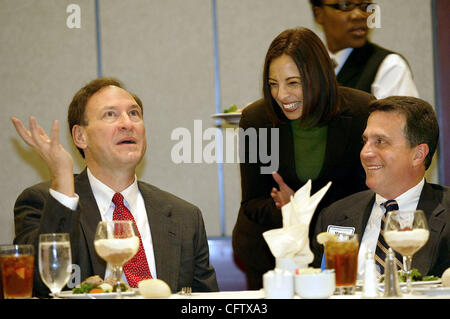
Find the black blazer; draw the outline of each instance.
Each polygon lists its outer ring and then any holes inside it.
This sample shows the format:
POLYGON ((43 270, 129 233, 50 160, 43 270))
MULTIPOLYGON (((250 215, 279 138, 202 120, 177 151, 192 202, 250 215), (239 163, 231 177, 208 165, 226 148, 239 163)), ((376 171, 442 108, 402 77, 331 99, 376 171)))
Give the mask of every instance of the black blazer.
MULTIPOLYGON (((374 97, 368 93, 340 86, 339 93, 342 109, 341 113, 328 124, 328 134, 324 164, 319 176, 312 183, 311 193, 315 193, 332 180, 332 185, 318 207, 316 212, 339 199, 362 190, 366 189, 364 171, 361 165, 359 156, 362 146, 361 137, 366 125, 368 114, 368 104, 374 97)), ((264 175, 260 173, 260 167, 265 165, 260 161, 257 163, 240 163, 242 196, 242 200, 232 239, 234 251, 239 259, 256 269, 263 272, 274 268, 274 258, 262 236, 263 231, 282 227, 281 211, 277 209, 270 195, 271 189, 278 186, 270 174, 264 175)), ((295 191, 308 181, 300 181, 296 175, 293 140, 290 124, 286 123, 279 127, 279 173, 287 184, 295 191)), ((273 126, 266 112, 263 99, 244 108, 239 125, 244 129, 251 128, 265 128, 269 129, 273 126)), ((314 230, 317 214, 314 214, 311 222, 310 233, 314 230)), ((270 145, 271 134, 268 139, 270 145)))
MULTIPOLYGON (((414 255, 412 262, 412 268, 416 268, 424 275, 432 275, 441 276, 443 272, 450 266, 450 187, 427 183, 425 183, 416 209, 423 210, 426 215, 430 234, 429 239, 425 246, 414 255)), ((364 232, 375 200, 375 194, 372 190, 367 190, 348 197, 337 202, 325 209, 321 212, 317 223, 315 233, 317 234, 327 230, 328 225, 355 227, 355 233, 359 234, 359 241, 361 241, 364 232)), ((319 267, 321 262, 323 251, 323 246, 318 244, 314 237, 311 245, 315 258, 312 266, 319 267)))
MULTIPOLYGON (((152 237, 156 266, 157 278, 164 280, 170 287, 173 292, 179 291, 183 286, 191 286, 194 291, 217 291, 218 287, 214 268, 209 263, 209 252, 206 234, 201 213, 197 207, 175 196, 147 183, 138 181, 138 186, 144 200, 152 237)), ((66 232, 70 234, 72 254, 72 263, 80 266, 82 282, 87 276, 98 275, 103 278, 105 273, 106 265, 105 261, 99 257, 94 248, 94 238, 97 225, 101 217, 85 170, 75 177, 75 190, 79 197, 79 204, 74 212, 61 204, 49 194, 49 182, 41 183, 24 190, 17 200, 14 207, 16 236, 14 240, 15 244, 34 244, 37 258, 39 234, 43 233, 66 232)), ((48 296, 49 291, 40 279, 39 272, 35 270, 34 293, 38 296, 48 296)), ((38 269, 36 257, 36 270, 38 269)))

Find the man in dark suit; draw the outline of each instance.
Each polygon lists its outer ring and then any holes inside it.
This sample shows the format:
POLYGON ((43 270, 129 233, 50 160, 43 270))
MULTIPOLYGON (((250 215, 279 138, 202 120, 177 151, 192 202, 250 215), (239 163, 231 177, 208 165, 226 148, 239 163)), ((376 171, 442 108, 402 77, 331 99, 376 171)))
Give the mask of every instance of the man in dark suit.
MULTIPOLYGON (((417 269, 424 275, 441 275, 450 265, 450 191, 449 187, 429 183, 424 179, 425 172, 430 164, 438 142, 439 134, 439 127, 433 108, 426 102, 417 98, 396 96, 370 102, 370 115, 363 136, 364 146, 360 155, 362 164, 366 173, 366 183, 370 190, 360 192, 340 200, 321 211, 316 226, 316 234, 327 231, 331 232, 348 231, 360 234, 360 248, 358 260, 358 275, 363 274, 365 256, 368 249, 376 253, 380 231, 381 218, 386 210, 383 204, 389 200, 395 200, 400 210, 423 210, 426 216, 430 232, 430 236, 426 245, 414 255, 412 267, 417 269)), ((314 240, 312 246, 315 257, 313 265, 317 267, 321 263, 323 247, 314 240)))
MULTIPOLYGON (((73 263, 79 265, 82 280, 91 275, 106 276, 110 272, 105 263, 97 254, 94 247, 94 238, 97 224, 102 220, 116 220, 116 206, 122 205, 112 202, 113 196, 123 197, 123 205, 130 211, 138 230, 144 258, 129 272, 125 271, 123 277, 133 288, 143 279, 158 278, 167 282, 173 293, 185 286, 191 286, 194 291, 217 291, 218 287, 214 269, 209 263, 209 252, 206 234, 201 213, 197 207, 152 185, 137 180, 135 170, 145 154, 146 142, 142 103, 138 97, 125 90, 117 80, 110 78, 99 78, 90 82, 76 93, 69 107, 68 120, 74 143, 84 158, 87 166, 79 175, 73 175, 73 158, 59 143, 59 123, 54 121, 50 137, 46 135, 34 118, 30 117, 30 130, 26 129, 18 119, 11 118, 15 128, 26 143, 35 149, 47 164, 52 178, 50 182, 42 183, 26 189, 17 199, 14 210, 15 216, 16 244, 32 243, 37 248, 40 233, 66 232, 70 234, 73 263)), ((35 296, 48 296, 49 289, 44 287, 37 270, 35 276, 35 296)))

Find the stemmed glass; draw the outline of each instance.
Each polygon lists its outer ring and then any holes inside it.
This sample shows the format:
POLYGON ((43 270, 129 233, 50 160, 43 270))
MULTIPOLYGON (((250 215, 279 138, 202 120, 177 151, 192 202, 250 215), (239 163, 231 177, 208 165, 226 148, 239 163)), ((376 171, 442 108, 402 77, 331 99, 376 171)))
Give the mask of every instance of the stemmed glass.
POLYGON ((122 298, 120 285, 123 271, 123 265, 135 255, 139 248, 139 239, 135 224, 131 221, 102 221, 98 223, 94 243, 97 254, 112 266, 112 272, 116 283, 115 287, 116 293, 116 298, 122 298))
POLYGON ((39 237, 39 272, 42 280, 52 293, 53 297, 57 297, 70 278, 72 270, 71 246, 70 244, 69 233, 51 233, 47 234, 41 234, 39 237))
POLYGON ((403 256, 403 267, 406 274, 407 281, 406 284, 406 292, 409 293, 412 291, 411 284, 411 268, 412 258, 415 253, 425 245, 429 237, 429 232, 425 215, 423 211, 419 210, 412 211, 392 211, 387 214, 384 232, 384 239, 389 246, 403 256))

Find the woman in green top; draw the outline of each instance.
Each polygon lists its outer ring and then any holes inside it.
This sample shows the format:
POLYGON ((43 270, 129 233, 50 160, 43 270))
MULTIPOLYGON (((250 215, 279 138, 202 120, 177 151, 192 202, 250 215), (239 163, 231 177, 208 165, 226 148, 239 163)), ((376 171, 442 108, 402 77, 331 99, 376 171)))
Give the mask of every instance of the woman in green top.
POLYGON ((246 143, 245 136, 240 142, 246 147, 240 158, 242 201, 236 224, 233 231, 233 248, 236 255, 244 264, 249 289, 258 289, 262 287, 262 275, 275 267, 274 258, 262 236, 263 231, 282 227, 281 206, 289 202, 290 196, 311 178, 313 194, 331 181, 332 185, 318 206, 311 222, 310 229, 314 230, 315 223, 320 210, 337 200, 359 191, 366 189, 364 174, 359 157, 362 146, 361 137, 365 127, 368 114, 368 103, 375 97, 365 92, 338 86, 332 64, 327 51, 320 39, 311 30, 304 28, 285 30, 274 39, 267 52, 263 74, 263 90, 264 98, 249 105, 243 111, 239 126, 245 131, 251 128, 256 128, 258 143, 246 143), (269 149, 268 153, 273 158, 277 156, 278 169, 273 174, 264 174, 262 168, 268 166, 265 158, 258 158, 257 163, 251 160, 256 145, 260 147, 265 144, 269 149), (277 139, 277 144, 273 143, 272 138, 277 139))

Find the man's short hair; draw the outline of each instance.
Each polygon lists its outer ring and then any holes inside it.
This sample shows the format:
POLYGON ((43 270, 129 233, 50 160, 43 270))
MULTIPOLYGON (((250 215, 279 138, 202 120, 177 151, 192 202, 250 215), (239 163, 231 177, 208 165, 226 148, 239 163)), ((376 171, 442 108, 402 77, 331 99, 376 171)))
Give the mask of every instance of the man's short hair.
MULTIPOLYGON (((88 124, 85 115, 85 111, 87 103, 90 97, 102 89, 108 86, 115 86, 124 89, 122 83, 118 80, 114 78, 110 77, 101 77, 91 81, 78 91, 74 96, 69 106, 68 115, 68 121, 69 129, 72 136, 72 129, 74 125, 86 126, 88 124)), ((132 96, 143 111, 142 103, 140 99, 136 95, 129 92, 131 96, 132 96)), ((79 151, 84 159, 84 154, 83 150, 77 147, 79 151)))
POLYGON ((406 96, 392 96, 387 98, 372 101, 369 105, 369 112, 372 113, 376 111, 389 112, 396 112, 405 116, 406 122, 404 129, 404 135, 409 142, 411 147, 414 147, 420 144, 427 144, 429 148, 429 152, 424 162, 426 170, 430 166, 434 154, 436 150, 439 138, 439 126, 435 112, 432 106, 427 102, 418 98, 406 96))

